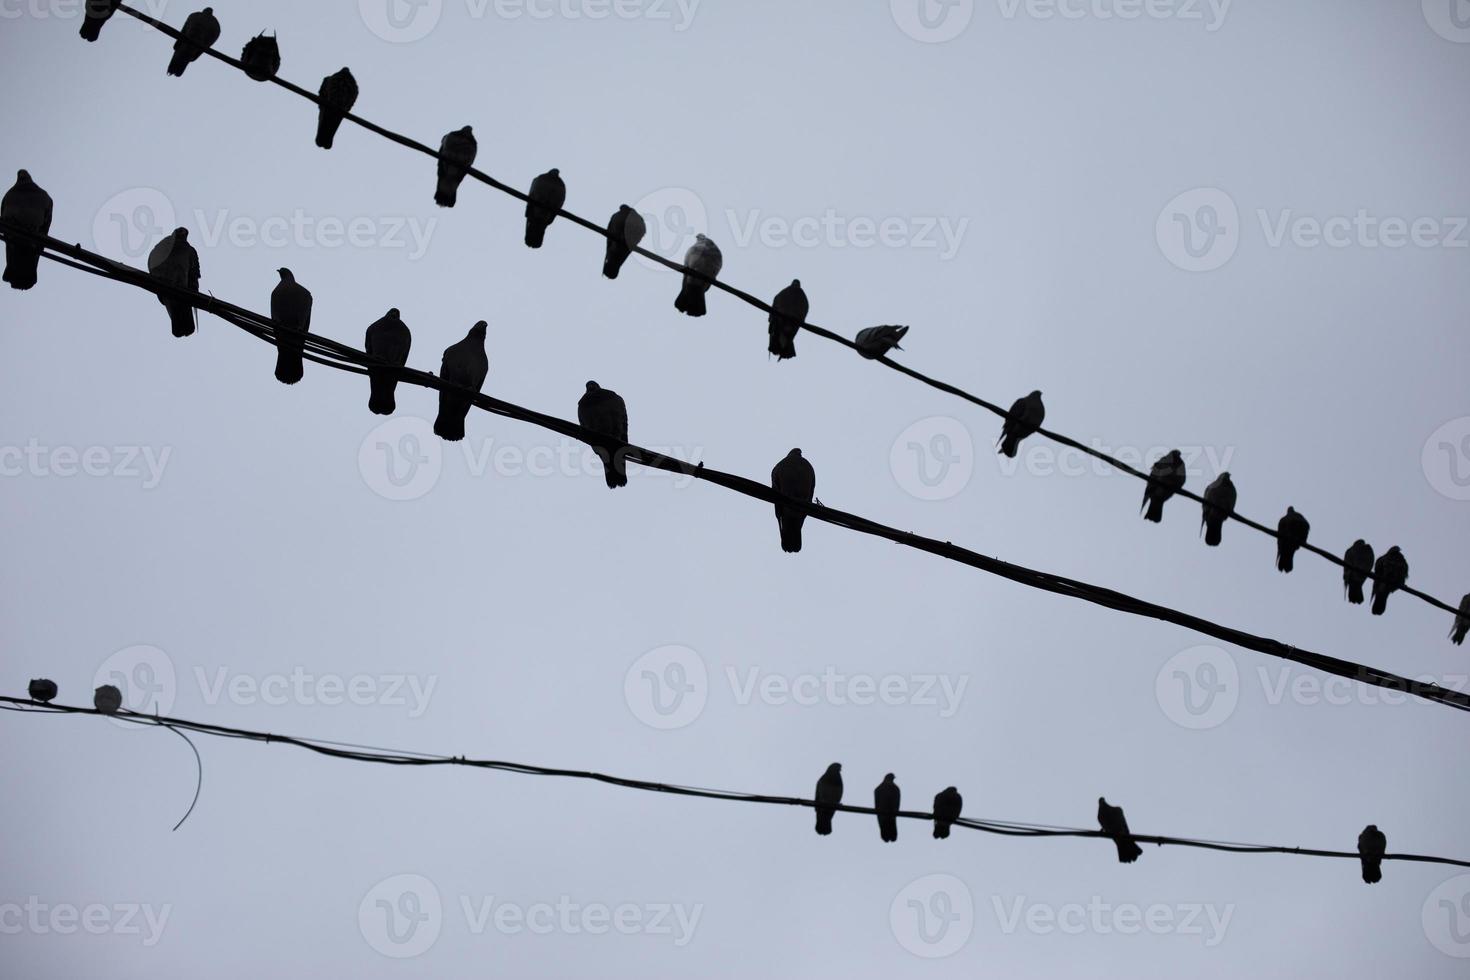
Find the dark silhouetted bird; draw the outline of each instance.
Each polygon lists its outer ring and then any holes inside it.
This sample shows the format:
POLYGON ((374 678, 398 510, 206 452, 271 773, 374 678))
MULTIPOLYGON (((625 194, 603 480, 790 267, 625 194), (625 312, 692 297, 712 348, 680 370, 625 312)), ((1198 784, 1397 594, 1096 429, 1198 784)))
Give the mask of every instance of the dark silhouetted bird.
POLYGON ((47 679, 33 679, 29 682, 28 693, 31 700, 43 703, 50 703, 58 695, 58 687, 54 681, 47 679))
MULTIPOLYGON (((151 249, 147 262, 150 275, 161 282, 197 293, 201 276, 198 253, 188 242, 188 231, 181 226, 151 249)), ((192 303, 184 299, 161 292, 158 299, 168 312, 173 337, 181 338, 191 336, 196 330, 195 308, 192 303)))
MULTIPOLYGON (((35 183, 27 170, 21 169, 17 175, 17 181, 0 200, 0 220, 12 225, 18 230, 41 236, 48 235, 52 220, 53 204, 51 196, 35 183)), ((39 261, 43 248, 42 243, 8 235, 6 239, 6 263, 2 280, 18 290, 31 289, 37 282, 39 261)))
POLYGON ((609 221, 606 252, 603 273, 606 278, 615 280, 634 249, 643 241, 647 231, 646 223, 643 216, 624 203, 609 221))
POLYGON ((800 280, 796 279, 776 295, 772 303, 773 311, 769 317, 769 337, 768 352, 779 360, 790 359, 796 357, 795 340, 801 326, 805 323, 809 312, 809 301, 801 285, 800 280))
POLYGON ((440 377, 447 385, 440 393, 439 411, 434 427, 435 434, 446 441, 455 442, 465 438, 465 422, 473 403, 473 394, 480 391, 488 374, 488 359, 485 349, 487 322, 479 321, 471 329, 465 338, 445 350, 441 366, 440 377))
POLYGON ((1150 483, 1146 485, 1141 508, 1146 507, 1145 519, 1151 522, 1162 523, 1164 504, 1184 487, 1187 478, 1185 462, 1181 453, 1176 448, 1156 462, 1150 472, 1150 483))
POLYGON ((1310 531, 1310 523, 1290 506, 1278 524, 1278 548, 1277 567, 1280 572, 1287 573, 1293 571, 1295 554, 1307 542, 1310 531))
POLYGON ((359 95, 359 87, 349 69, 345 67, 339 71, 324 78, 318 92, 319 113, 316 144, 320 148, 329 149, 333 146, 335 135, 346 116, 352 109, 359 95))
POLYGON ((1134 863, 1143 853, 1131 835, 1125 815, 1122 808, 1109 805, 1104 798, 1099 797, 1097 819, 1102 832, 1114 840, 1120 863, 1134 863))
POLYGON ((874 791, 874 808, 877 812, 877 818, 881 840, 885 842, 895 842, 898 837, 898 826, 896 814, 900 810, 901 792, 896 782, 894 774, 888 773, 874 791))
POLYGON ((1347 600, 1352 604, 1362 604, 1365 600, 1363 586, 1372 570, 1375 562, 1374 548, 1362 539, 1358 539, 1346 552, 1344 558, 1344 583, 1347 600))
POLYGON ((369 409, 375 415, 392 415, 396 409, 396 388, 398 381, 398 372, 392 369, 405 367, 410 353, 412 340, 409 328, 402 320, 399 309, 393 308, 367 328, 365 336, 365 351, 369 357, 384 363, 390 367, 369 367, 370 390, 369 409))
POLYGON ((1395 546, 1377 560, 1374 570, 1374 582, 1372 590, 1372 615, 1379 616, 1384 614, 1389 595, 1405 586, 1409 573, 1408 564, 1399 547, 1395 546))
POLYGON ((578 420, 582 427, 616 440, 619 446, 614 450, 594 446, 594 452, 603 462, 607 485, 611 490, 627 486, 625 447, 628 441, 628 418, 625 402, 616 392, 602 388, 594 381, 588 381, 585 392, 578 404, 578 420))
POLYGON ((477 154, 477 142, 469 125, 449 133, 442 138, 439 152, 438 177, 435 198, 436 204, 443 207, 455 207, 458 188, 472 166, 477 154))
POLYGON ((280 280, 271 295, 271 319, 276 328, 277 362, 275 377, 280 382, 289 385, 299 382, 304 374, 303 354, 306 335, 309 331, 313 299, 311 292, 297 283, 290 269, 280 268, 280 280))
POLYGON ((1470 634, 1470 594, 1467 594, 1462 600, 1453 626, 1450 633, 1450 637, 1455 645, 1463 645, 1467 635, 1470 634))
POLYGON ((1228 472, 1222 474, 1208 486, 1203 496, 1204 500, 1202 507, 1202 526, 1205 530, 1205 542, 1208 546, 1215 547, 1221 545, 1223 525, 1234 510, 1238 497, 1237 491, 1228 472))
POLYGON ((841 803, 843 788, 840 763, 832 763, 817 782, 814 797, 816 808, 816 833, 823 836, 832 834, 832 820, 836 805, 841 803))
POLYGON ((1386 836, 1374 825, 1368 825, 1361 833, 1358 839, 1358 850, 1361 862, 1363 882, 1370 884, 1379 883, 1382 879, 1382 862, 1386 852, 1386 836))
POLYGON ((95 42, 99 38, 102 28, 111 17, 118 7, 120 0, 86 0, 84 21, 80 29, 80 37, 89 42, 95 42))
POLYGON ((166 73, 172 76, 182 76, 187 66, 201 57, 205 49, 213 46, 220 36, 221 28, 211 7, 206 7, 202 10, 188 15, 180 32, 182 36, 175 40, 172 57, 166 73))
MULTIPOLYGON (((772 469, 772 487, 777 493, 807 503, 814 499, 816 480, 814 470, 799 448, 794 449, 772 469)), ((788 553, 799 553, 802 548, 802 528, 807 516, 804 511, 783 503, 777 503, 775 507, 783 550, 788 553)))
POLYGON ((870 359, 877 359, 885 356, 893 349, 903 350, 899 345, 909 330, 909 326, 882 325, 863 329, 856 336, 855 343, 861 356, 870 359))
POLYGON ((950 786, 936 795, 933 802, 934 825, 933 830, 933 837, 937 839, 948 839, 952 825, 960 816, 963 803, 962 797, 956 787, 950 786))
POLYGON ((998 443, 1000 453, 1010 458, 1016 458, 1021 441, 1038 430, 1045 420, 1045 408, 1040 391, 1034 391, 1027 396, 1016 401, 1011 408, 1004 422, 1001 436, 998 443))
POLYGON ((565 203, 567 191, 558 169, 554 168, 534 178, 529 191, 525 213, 526 223, 525 242, 528 247, 535 249, 542 247, 546 231, 565 203))
POLYGON ((275 77, 281 65, 281 58, 277 38, 273 35, 266 36, 263 32, 247 41, 240 58, 247 76, 254 80, 263 82, 268 81, 275 77))
POLYGON ((105 714, 114 714, 122 707, 122 696, 120 690, 115 685, 103 685, 96 688, 94 692, 94 707, 99 711, 105 714))
POLYGON ((723 259, 720 249, 703 234, 699 234, 686 254, 684 263, 687 268, 708 278, 707 279, 685 273, 681 291, 675 302, 675 309, 692 317, 703 317, 707 314, 706 295, 711 286, 710 280, 716 279, 722 269, 723 259))

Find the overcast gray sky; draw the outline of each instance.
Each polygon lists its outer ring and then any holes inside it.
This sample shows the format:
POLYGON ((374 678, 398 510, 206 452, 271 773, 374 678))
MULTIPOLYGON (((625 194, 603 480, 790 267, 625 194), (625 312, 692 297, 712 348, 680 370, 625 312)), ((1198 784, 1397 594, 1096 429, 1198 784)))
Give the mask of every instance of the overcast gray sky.
MULTIPOLYGON (((574 447, 530 427, 476 412, 464 447, 443 448, 426 433, 433 393, 408 388, 387 428, 366 411, 366 381, 312 365, 294 389, 272 380, 273 351, 216 319, 176 341, 155 298, 47 263, 35 291, 0 295, 1 674, 7 694, 46 674, 72 704, 116 674, 134 706, 249 728, 754 791, 804 795, 835 759, 857 804, 891 770, 914 808, 956 784, 968 815, 1090 827, 1099 794, 1125 807, 1134 831, 1348 849, 1373 821, 1396 850, 1470 857, 1460 753, 1469 720, 1447 707, 1398 703, 1177 629, 1040 593, 893 545, 809 523, 802 555, 782 555, 769 505, 635 469, 629 489, 610 494, 574 447)), ((765 297, 800 276, 816 322, 849 335, 874 323, 913 324, 903 361, 1002 403, 1040 387, 1055 428, 1128 457, 1186 449, 1195 490, 1229 468, 1245 513, 1272 523, 1293 504, 1325 547, 1402 545, 1417 586, 1454 601, 1469 587, 1470 403, 1466 403, 1470 10, 1462 0, 1237 2, 712 0, 215 2, 228 52, 262 29, 279 32, 284 76, 307 87, 349 64, 367 117, 427 142, 472 123, 482 169, 518 187, 559 166, 571 209, 601 222, 625 201, 651 214, 651 242, 674 255, 700 230, 723 246, 726 279, 765 297)), ((190 820, 194 757, 175 736, 91 719, 1 716, 0 956, 16 976, 1007 976, 1461 976, 1470 950, 1470 879, 1443 867, 1392 863, 1370 889, 1353 863, 1150 848, 1126 868, 1104 841, 1025 841, 904 823, 897 845, 881 845, 871 819, 838 815, 832 838, 812 834, 811 813, 638 794, 595 784, 463 771, 406 771, 331 761, 285 747, 203 739, 204 791, 190 820)), ((489 320, 489 393, 569 418, 589 377, 624 394, 635 441, 756 478, 800 445, 825 503, 1317 650, 1465 688, 1470 659, 1445 639, 1451 617, 1401 595, 1382 619, 1343 602, 1338 570, 1309 555, 1288 578, 1274 571, 1274 542, 1234 524, 1206 550, 1192 502, 1171 502, 1162 527, 1138 519, 1140 484, 1031 439, 1010 468, 993 454, 997 420, 804 334, 790 363, 768 360, 762 316, 722 294, 698 322, 675 313, 676 276, 635 262, 616 284, 600 279, 602 240, 561 222, 530 252, 516 201, 471 183, 452 212, 433 207, 434 162, 347 126, 330 153, 314 147, 312 106, 207 59, 168 79, 169 40, 121 15, 84 45, 72 1, 0 0, 4 168, 26 167, 56 200, 52 234, 137 264, 164 229, 189 226, 209 292, 263 311, 281 265, 315 293, 314 330, 352 344, 390 305, 400 307, 425 370, 479 318, 489 320)), ((144 7, 177 25, 194 7, 155 0, 144 7)))

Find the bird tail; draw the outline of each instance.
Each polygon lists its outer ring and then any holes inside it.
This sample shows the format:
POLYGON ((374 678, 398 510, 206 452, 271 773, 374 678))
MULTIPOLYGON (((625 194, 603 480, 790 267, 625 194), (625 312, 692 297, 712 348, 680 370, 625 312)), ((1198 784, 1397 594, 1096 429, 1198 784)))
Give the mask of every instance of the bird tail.
POLYGON ((1382 878, 1381 861, 1365 861, 1363 862, 1362 873, 1363 881, 1368 884, 1373 884, 1381 882, 1382 878))
POLYGON ((1116 840, 1117 855, 1120 863, 1128 864, 1133 863, 1141 856, 1142 851, 1131 837, 1121 837, 1116 840))
POLYGON ((1217 547, 1222 543, 1222 534, 1223 520, 1212 519, 1207 521, 1207 527, 1205 539, 1206 546, 1217 547))
POLYGON ((442 207, 454 207, 457 201, 457 191, 462 175, 450 173, 441 173, 438 179, 435 197, 435 203, 442 207))
POLYGON ((89 42, 94 42, 99 39, 101 30, 105 21, 101 19, 85 18, 79 32, 82 39, 89 42))
POLYGON ((1014 435, 1004 435, 1000 447, 1000 453, 1008 458, 1014 458, 1017 456, 1019 447, 1019 438, 1014 435))
POLYGON ((1467 634, 1470 634, 1470 623, 1457 623, 1449 635, 1453 643, 1458 646, 1464 644, 1467 634))
POLYGON ((1373 592, 1373 598, 1371 611, 1373 615, 1378 616, 1384 615, 1389 593, 1387 589, 1375 585, 1373 592))
POLYGON ((6 241, 6 265, 2 280, 18 290, 26 290, 35 286, 37 281, 39 261, 41 249, 23 242, 6 241))
POLYGON ((611 453, 604 449, 600 449, 595 452, 602 460, 604 465, 606 484, 609 489, 617 489, 628 486, 625 457, 622 451, 611 453))
POLYGON ((622 267, 631 253, 627 250, 610 243, 603 269, 603 275, 610 280, 616 280, 619 276, 622 267))
POLYGON ((832 834, 832 823, 833 811, 829 810, 818 809, 816 813, 815 831, 819 835, 825 836, 832 834))
POLYGON ((167 305, 173 337, 182 338, 191 336, 195 333, 196 326, 193 307, 184 303, 173 302, 167 305))
POLYGON ((786 321, 778 321, 770 325, 768 352, 779 360, 793 359, 796 355, 794 343, 794 332, 786 321))
POLYGON ((936 839, 947 839, 950 835, 950 824, 946 821, 936 821, 933 828, 933 837, 936 839))
POLYGON ((298 383, 304 377, 304 366, 302 354, 297 350, 293 350, 283 346, 278 346, 278 353, 275 377, 281 383, 291 385, 298 383))
POLYGON ((779 522, 783 552, 788 553, 799 553, 802 549, 802 522, 799 515, 789 515, 781 517, 779 522))
POLYGON ((880 837, 883 842, 894 842, 898 839, 897 820, 895 817, 888 815, 880 815, 878 819, 880 830, 880 837))
POLYGON ((370 390, 369 410, 376 415, 392 415, 396 409, 395 393, 397 381, 391 372, 380 370, 369 370, 370 390))
POLYGON ((1294 559, 1295 549, 1288 549, 1284 548, 1278 550, 1278 559, 1277 566, 1279 571, 1283 573, 1291 573, 1294 568, 1294 559))
POLYGON ((187 52, 182 51, 176 51, 173 55, 167 69, 167 74, 171 76, 181 77, 190 62, 187 52))
POLYGON ((341 124, 345 117, 341 113, 323 108, 319 114, 319 122, 316 137, 316 146, 325 149, 332 149, 335 136, 341 124))
POLYGON ((465 422, 469 407, 469 401, 441 392, 439 412, 434 425, 434 433, 444 441, 457 442, 465 439, 465 422))
POLYGON ((696 281, 687 278, 675 303, 676 310, 692 317, 704 317, 707 312, 705 292, 707 287, 696 281))
POLYGON ((1163 514, 1164 500, 1157 497, 1145 497, 1148 507, 1145 517, 1146 520, 1155 523, 1162 523, 1163 514))
POLYGON ((1364 604, 1365 598, 1362 581, 1350 581, 1346 583, 1347 598, 1350 603, 1356 605, 1364 604))
POLYGON ((544 243, 545 234, 549 224, 536 217, 528 217, 525 238, 525 244, 532 249, 540 249, 544 243))

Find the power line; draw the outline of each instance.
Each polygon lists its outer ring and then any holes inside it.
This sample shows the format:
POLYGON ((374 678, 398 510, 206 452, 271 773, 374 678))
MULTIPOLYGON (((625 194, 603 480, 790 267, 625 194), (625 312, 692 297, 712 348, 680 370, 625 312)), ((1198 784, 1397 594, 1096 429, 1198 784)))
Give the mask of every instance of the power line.
MULTIPOLYGON (((549 767, 524 763, 427 754, 271 733, 122 710, 111 716, 94 708, 47 703, 0 695, 0 703, 18 712, 95 715, 209 736, 286 744, 332 758, 395 766, 420 767, 456 766, 525 775, 593 781, 621 788, 688 797, 754 804, 816 808, 816 802, 805 798, 697 787, 651 781, 591 771, 549 767)), ((1239 854, 1276 854, 1358 860, 1360 855, 1354 851, 1230 842, 1183 837, 1132 833, 1132 838, 1139 843, 1183 847, 1239 854)), ((986 833, 1011 837, 1113 839, 1103 831, 961 816, 954 825, 986 833)), ((1385 854, 1382 860, 1470 867, 1470 861, 1417 854, 1385 854)), ((841 804, 831 806, 836 811, 876 817, 876 808, 841 804)), ((926 811, 900 810, 895 817, 932 823, 934 815, 926 811)))
MULTIPOLYGON (((625 445, 576 424, 484 394, 448 385, 432 373, 386 365, 351 347, 315 334, 304 334, 305 356, 330 368, 365 375, 368 365, 392 368, 401 382, 436 390, 451 388, 472 397, 473 406, 497 415, 525 422, 624 457, 629 462, 709 482, 751 498, 805 512, 811 518, 941 557, 1037 589, 1071 597, 1136 616, 1172 623, 1232 644, 1369 685, 1387 688, 1464 710, 1470 710, 1470 694, 1403 677, 1362 664, 1304 650, 1103 587, 995 559, 947 542, 914 534, 814 502, 810 503, 779 494, 769 486, 699 464, 694 465, 631 444, 625 445)), ((177 300, 187 301, 196 308, 216 315, 263 341, 275 343, 275 328, 270 318, 208 295, 160 281, 142 271, 53 238, 20 231, 0 221, 0 240, 16 237, 46 246, 42 254, 67 266, 177 300)))
MULTIPOLYGON (((864 355, 864 359, 876 362, 942 392, 962 399, 1003 419, 1010 413, 1002 406, 894 361, 886 356, 871 358, 864 355)), ((714 279, 640 246, 632 246, 631 251, 672 270, 705 282, 768 314, 774 313, 770 304, 747 292, 718 279, 714 279)), ((1109 454, 1064 435, 1044 428, 1036 428, 1035 434, 1099 460, 1120 471, 1150 484, 1161 485, 1148 474, 1109 454)), ((440 154, 432 147, 349 112, 344 114, 345 119, 395 143, 437 159, 440 154)), ((527 194, 475 168, 468 168, 467 176, 524 202, 530 201, 527 194)), ((119 3, 116 8, 176 40, 183 36, 179 30, 125 4, 119 3)), ((802 323, 799 328, 855 351, 860 350, 855 342, 834 332, 811 323, 802 323)), ((1450 614, 1458 614, 1458 607, 1406 584, 1398 589, 1450 614)), ((557 209, 557 215, 604 238, 610 234, 606 228, 565 209, 557 209)), ((318 95, 274 74, 266 80, 320 106, 318 95)), ((1279 537, 1277 530, 1231 510, 1228 518, 1274 539, 1279 537)), ((249 70, 241 61, 211 47, 201 47, 203 53, 248 75, 249 70)), ((1345 564, 1344 557, 1308 542, 1299 547, 1343 568, 1345 564)), ((1174 493, 1203 505, 1204 497, 1188 488, 1180 488, 1174 493)), ((1377 578, 1370 569, 1366 577, 1371 580, 1377 578)))

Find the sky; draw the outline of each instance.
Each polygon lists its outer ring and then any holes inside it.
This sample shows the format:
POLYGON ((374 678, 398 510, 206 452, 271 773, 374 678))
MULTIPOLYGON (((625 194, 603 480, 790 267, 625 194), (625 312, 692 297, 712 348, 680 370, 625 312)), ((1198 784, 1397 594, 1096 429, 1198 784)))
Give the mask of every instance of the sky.
MULTIPOLYGON (((637 467, 614 494, 577 446, 523 424, 476 412, 460 447, 433 440, 434 393, 405 388, 394 420, 369 415, 365 379, 311 364, 294 388, 273 381, 271 349, 217 319, 180 341, 152 296, 44 262, 35 290, 0 292, 0 692, 47 675, 72 705, 114 681, 134 708, 251 729, 764 793, 802 795, 838 760, 853 804, 892 771, 913 809, 954 784, 969 816, 1090 828, 1099 796, 1124 807, 1135 832, 1351 850, 1369 822, 1399 851, 1470 858, 1459 712, 1356 687, 1171 626, 1116 613, 812 521, 801 555, 782 554, 770 505, 637 467)), ((517 187, 558 166, 571 210, 600 222, 625 202, 650 215, 650 246, 677 257, 697 230, 724 249, 724 279, 765 298, 800 277, 817 323, 846 335, 879 323, 912 325, 899 360, 1000 403, 1042 389, 1050 427, 1130 460, 1184 449, 1195 491, 1228 469, 1245 514, 1271 524, 1294 505, 1324 548, 1401 545, 1415 585, 1454 604, 1470 586, 1470 402, 1466 402, 1470 10, 1463 1, 869 0, 427 0, 215 0, 225 52, 276 31, 286 78, 310 88, 346 64, 360 83, 359 113, 426 142, 473 124, 481 169, 517 187)), ((98 718, 0 715, 0 958, 15 977, 403 976, 1460 977, 1470 956, 1470 877, 1444 866, 1387 863, 1381 885, 1363 885, 1355 862, 1150 847, 1124 867, 1106 840, 1024 840, 903 823, 897 844, 881 844, 871 818, 839 814, 831 838, 816 837, 809 811, 640 794, 601 784, 464 770, 405 770, 335 761, 283 746, 202 738, 203 788, 191 817, 195 758, 179 737, 98 718)), ((563 221, 528 251, 518 201, 469 183, 452 211, 433 206, 434 161, 350 126, 320 151, 310 104, 207 59, 166 78, 170 40, 120 14, 84 45, 74 1, 0 0, 0 167, 28 170, 55 200, 52 234, 135 265, 176 224, 199 249, 205 291, 262 312, 283 265, 315 295, 313 330, 351 345, 391 306, 413 330, 412 366, 436 371, 441 350, 488 320, 489 394, 569 419, 589 378, 625 396, 634 442, 757 479, 800 446, 826 504, 1031 567, 1088 580, 1287 643, 1465 690, 1470 666, 1444 612, 1399 594, 1381 619, 1343 601, 1339 570, 1310 554, 1279 575, 1272 540, 1233 523, 1208 550, 1194 502, 1173 500, 1158 527, 1138 518, 1140 483, 1032 438, 1014 463, 995 456, 996 418, 804 333, 792 362, 767 357, 764 315, 720 293, 700 321, 675 313, 676 275, 634 260, 616 283, 601 279, 602 239, 563 221)), ((150 0, 143 9, 178 26, 193 6, 150 0)))

